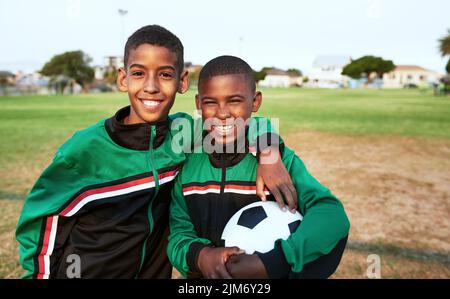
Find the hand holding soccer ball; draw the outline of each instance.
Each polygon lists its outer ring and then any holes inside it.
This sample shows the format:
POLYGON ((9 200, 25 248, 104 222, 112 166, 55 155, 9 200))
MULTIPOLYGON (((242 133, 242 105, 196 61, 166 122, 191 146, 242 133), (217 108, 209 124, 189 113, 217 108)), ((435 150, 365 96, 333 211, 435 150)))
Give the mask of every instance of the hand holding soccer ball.
POLYGON ((264 265, 259 257, 255 254, 251 255, 245 254, 239 254, 231 256, 226 264, 226 268, 231 276, 236 279, 249 279, 247 278, 256 279, 264 279, 269 278, 264 265))
POLYGON ((256 252, 265 253, 273 249, 276 241, 281 239, 286 240, 292 233, 296 231, 303 218, 299 212, 292 213, 281 210, 276 202, 270 201, 264 202, 260 201, 248 205, 236 212, 229 220, 224 229, 221 237, 225 246, 229 247, 236 246, 243 250, 248 254, 252 254, 256 252))
POLYGON ((238 247, 220 247, 216 248, 210 247, 204 247, 200 252, 198 258, 198 267, 201 271, 204 278, 213 279, 229 279, 233 278, 228 272, 225 265, 228 260, 230 256, 242 253, 238 247))

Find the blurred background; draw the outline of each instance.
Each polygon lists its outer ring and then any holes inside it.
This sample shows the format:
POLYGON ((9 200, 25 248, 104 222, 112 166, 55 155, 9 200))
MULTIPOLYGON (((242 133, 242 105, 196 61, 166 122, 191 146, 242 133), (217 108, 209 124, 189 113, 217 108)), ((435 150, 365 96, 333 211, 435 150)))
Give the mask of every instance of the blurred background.
POLYGON ((312 174, 342 200, 352 224, 348 245, 340 266, 332 278, 450 278, 450 18, 450 2, 443 0, 420 0, 264 1, 138 1, 69 0, 57 1, 0 0, 0 193, 0 278, 17 278, 22 275, 14 233, 24 200, 35 181, 51 160, 58 147, 77 131, 113 114, 128 103, 127 95, 117 91, 115 84, 117 68, 123 66, 123 48, 128 36, 144 25, 159 24, 176 34, 184 44, 186 67, 190 73, 191 88, 185 95, 178 95, 172 111, 193 112, 197 78, 202 65, 214 57, 226 54, 239 56, 251 65, 264 99, 259 115, 279 118, 280 132, 289 147, 296 151, 312 174))

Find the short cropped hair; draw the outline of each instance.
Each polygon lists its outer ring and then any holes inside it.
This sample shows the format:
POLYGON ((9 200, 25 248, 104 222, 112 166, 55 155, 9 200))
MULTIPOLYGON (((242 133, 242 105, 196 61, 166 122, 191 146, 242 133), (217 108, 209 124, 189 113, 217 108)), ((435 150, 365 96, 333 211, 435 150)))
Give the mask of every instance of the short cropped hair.
POLYGON ((176 54, 178 71, 180 75, 184 68, 184 49, 182 44, 179 38, 175 35, 163 27, 158 25, 149 25, 143 27, 139 29, 130 36, 127 41, 125 46, 124 55, 124 65, 126 69, 128 61, 130 51, 135 49, 143 44, 147 44, 161 46, 166 48, 176 54))
POLYGON ((224 75, 244 75, 251 90, 253 93, 256 89, 256 85, 253 71, 249 64, 240 58, 233 56, 224 55, 215 58, 209 61, 201 70, 199 75, 198 84, 199 88, 202 81, 215 76, 224 75))

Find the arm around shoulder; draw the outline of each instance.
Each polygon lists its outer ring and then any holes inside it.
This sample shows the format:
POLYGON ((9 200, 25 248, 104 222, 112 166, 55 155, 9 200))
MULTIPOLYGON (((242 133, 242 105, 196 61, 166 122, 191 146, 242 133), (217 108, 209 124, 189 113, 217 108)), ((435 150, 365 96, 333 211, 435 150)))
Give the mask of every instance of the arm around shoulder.
POLYGON ((343 206, 339 199, 331 193, 329 189, 320 184, 307 170, 302 161, 295 155, 292 156, 290 166, 290 173, 298 194, 298 203, 299 209, 303 217, 301 224, 293 234, 286 240, 282 240, 280 243, 287 261, 292 267, 292 271, 296 272, 300 272, 305 264, 312 262, 318 258, 331 252, 341 240, 347 238, 350 227, 350 223, 343 206))

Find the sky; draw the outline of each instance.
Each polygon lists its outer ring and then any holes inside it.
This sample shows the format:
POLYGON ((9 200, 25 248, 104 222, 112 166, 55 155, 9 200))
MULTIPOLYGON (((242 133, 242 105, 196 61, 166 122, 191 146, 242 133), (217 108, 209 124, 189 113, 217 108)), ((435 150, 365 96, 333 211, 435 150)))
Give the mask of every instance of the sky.
POLYGON ((319 55, 346 55, 355 59, 365 55, 373 55, 392 60, 396 64, 414 64, 443 73, 448 58, 441 57, 438 50, 438 39, 445 36, 450 26, 450 1, 446 0, 245 0, 216 1, 212 0, 169 0, 165 1, 141 0, 0 0, 0 70, 16 71, 20 70, 28 72, 38 70, 54 55, 73 50, 84 50, 93 60, 92 64, 102 65, 105 55, 123 55, 123 46, 128 36, 144 25, 159 24, 176 34, 184 44, 185 60, 197 64, 202 64, 219 55, 235 55, 245 59, 256 71, 265 66, 274 66, 282 69, 297 68, 307 74, 311 69, 315 58, 319 55), (118 9, 129 11, 125 16, 119 16, 118 9))

